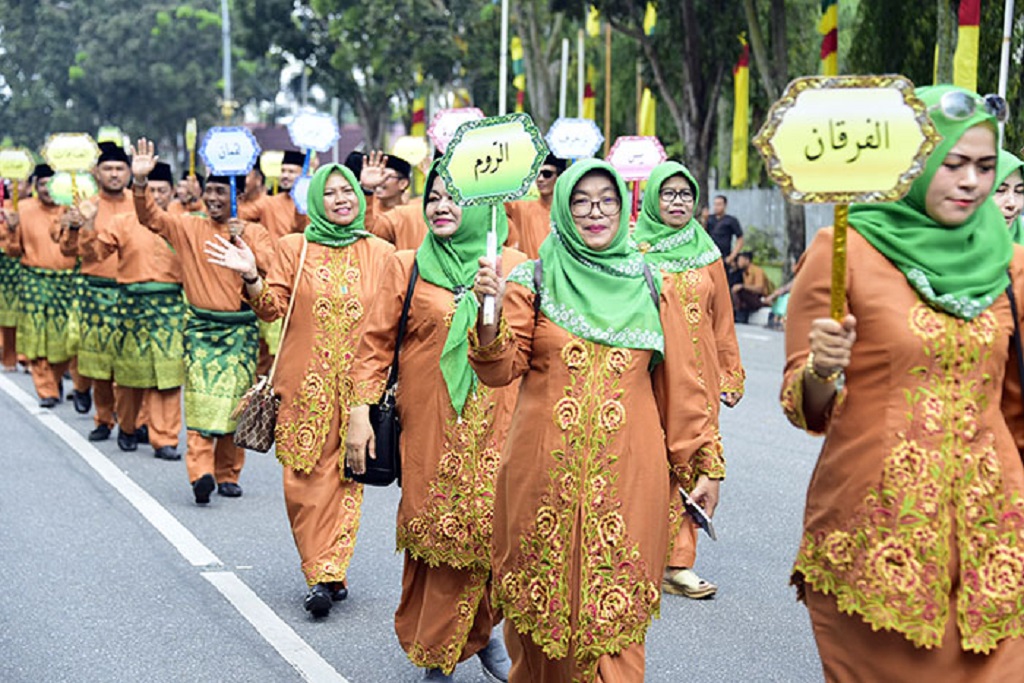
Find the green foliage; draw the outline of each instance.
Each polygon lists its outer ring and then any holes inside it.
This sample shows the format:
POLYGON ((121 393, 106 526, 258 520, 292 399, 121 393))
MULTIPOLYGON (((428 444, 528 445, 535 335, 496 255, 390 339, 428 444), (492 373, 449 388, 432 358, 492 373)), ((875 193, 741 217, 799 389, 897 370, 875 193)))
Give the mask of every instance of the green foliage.
POLYGON ((745 226, 744 231, 744 249, 753 252, 753 262, 760 264, 774 264, 781 262, 781 254, 775 243, 772 233, 753 226, 745 226))

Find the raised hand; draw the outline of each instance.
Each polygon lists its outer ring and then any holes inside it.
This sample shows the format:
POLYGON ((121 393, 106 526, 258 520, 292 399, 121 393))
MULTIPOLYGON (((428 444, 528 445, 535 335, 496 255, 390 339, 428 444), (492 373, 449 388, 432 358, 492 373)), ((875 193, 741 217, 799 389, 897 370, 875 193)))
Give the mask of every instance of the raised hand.
POLYGON ((132 174, 136 181, 141 184, 145 184, 147 177, 153 170, 159 158, 155 153, 155 145, 150 141, 145 138, 140 138, 137 143, 137 146, 129 148, 132 158, 132 174))
POLYGON ((367 190, 373 190, 384 182, 384 173, 386 168, 387 156, 380 150, 371 151, 369 155, 363 157, 363 165, 359 180, 361 187, 367 190))
POLYGON ((252 279, 258 277, 258 273, 254 254, 241 238, 235 237, 233 243, 220 235, 215 235, 213 240, 205 242, 204 251, 207 255, 209 263, 229 269, 252 279))
POLYGON ((79 198, 79 201, 74 205, 83 220, 86 223, 93 221, 98 211, 98 198, 89 199, 79 198))

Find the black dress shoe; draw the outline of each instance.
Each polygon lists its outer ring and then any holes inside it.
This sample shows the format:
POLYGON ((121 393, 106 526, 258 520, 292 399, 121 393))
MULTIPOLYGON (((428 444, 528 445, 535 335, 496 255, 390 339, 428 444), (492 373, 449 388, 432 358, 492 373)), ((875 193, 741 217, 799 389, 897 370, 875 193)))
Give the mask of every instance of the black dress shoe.
POLYGON ((73 390, 71 397, 76 412, 80 414, 85 414, 89 412, 92 406, 91 390, 81 391, 73 390))
POLYGON ((332 604, 332 598, 329 590, 326 585, 321 583, 311 587, 304 600, 304 607, 314 618, 321 618, 325 617, 329 614, 332 604))
POLYGON ((332 601, 340 601, 345 600, 348 596, 348 590, 345 584, 341 582, 333 582, 328 584, 331 595, 332 601))
POLYGON ((118 430, 117 443, 120 450, 127 452, 136 451, 138 442, 137 441, 136 433, 127 433, 119 427, 118 430))
POLYGON ((39 400, 39 406, 43 408, 54 408, 59 402, 58 398, 49 397, 45 398, 39 400))
POLYGON ((154 450, 154 457, 164 460, 171 461, 176 461, 181 460, 181 456, 173 446, 164 446, 154 450))
POLYGON ((107 425, 101 424, 91 431, 88 435, 88 440, 94 442, 107 440, 111 433, 111 429, 107 425))
POLYGON ((149 438, 148 425, 143 425, 138 427, 134 434, 135 438, 139 444, 150 444, 149 438))
POLYGON ((196 504, 203 505, 210 503, 210 496, 216 485, 215 479, 212 474, 205 474, 191 484, 196 504))
POLYGON ((243 494, 241 487, 237 483, 229 482, 217 484, 218 494, 225 497, 234 498, 241 497, 243 494))

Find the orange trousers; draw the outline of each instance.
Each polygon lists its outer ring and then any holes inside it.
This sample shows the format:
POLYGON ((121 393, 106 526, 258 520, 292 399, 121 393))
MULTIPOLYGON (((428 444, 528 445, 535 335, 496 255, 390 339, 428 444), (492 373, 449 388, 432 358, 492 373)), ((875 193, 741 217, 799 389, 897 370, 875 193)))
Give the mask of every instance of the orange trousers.
POLYGON ((699 528, 689 515, 686 515, 679 530, 672 543, 667 566, 677 569, 694 567, 696 556, 697 537, 699 528))
POLYGON ((31 360, 30 369, 35 388, 40 399, 53 398, 60 398, 60 388, 63 374, 69 367, 69 361, 53 364, 43 358, 31 360))
POLYGON ((0 329, 0 338, 2 345, 2 358, 0 358, 0 362, 5 370, 13 371, 17 369, 17 363, 18 359, 16 349, 16 328, 5 327, 0 329))
POLYGON ((232 435, 209 437, 201 435, 198 431, 187 430, 187 440, 186 463, 189 481, 194 482, 205 474, 213 474, 218 483, 237 483, 245 460, 245 450, 235 446, 232 435))
POLYGON ((75 357, 70 360, 69 370, 71 374, 73 387, 76 391, 82 392, 89 391, 92 385, 92 380, 81 375, 78 371, 77 357, 75 357))
POLYGON ((115 415, 118 409, 113 380, 103 380, 91 379, 93 391, 93 403, 95 411, 94 419, 96 426, 105 425, 113 429, 116 422, 115 415))
POLYGON ((643 644, 635 644, 614 655, 604 655, 597 660, 595 674, 588 680, 582 678, 583 671, 572 657, 556 660, 548 658, 540 647, 535 644, 530 635, 520 634, 511 622, 506 622, 504 628, 506 646, 512 663, 508 683, 572 683, 581 679, 588 683, 643 683, 645 671, 645 648, 643 644))
POLYGON ((487 645, 493 629, 502 619, 501 611, 493 607, 490 600, 491 584, 489 570, 458 569, 443 564, 433 567, 413 557, 406 551, 403 571, 402 594, 395 616, 395 630, 402 647, 413 664, 422 668, 436 668, 450 674, 457 664, 473 656, 487 645))
POLYGON ((133 433, 142 425, 148 425, 150 445, 155 449, 167 446, 177 447, 182 422, 181 403, 181 391, 180 387, 163 390, 152 388, 145 389, 117 386, 119 397, 118 421, 121 431, 127 433, 133 433))

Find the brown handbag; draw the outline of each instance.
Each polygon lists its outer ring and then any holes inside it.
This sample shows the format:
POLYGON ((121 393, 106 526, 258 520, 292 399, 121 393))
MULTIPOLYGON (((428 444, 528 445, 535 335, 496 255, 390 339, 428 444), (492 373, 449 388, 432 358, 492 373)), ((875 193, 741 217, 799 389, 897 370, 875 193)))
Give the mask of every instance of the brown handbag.
POLYGON ((259 377, 254 385, 246 392, 231 416, 237 420, 234 442, 236 446, 263 453, 269 451, 275 441, 275 432, 280 400, 273 387, 273 380, 282 349, 297 295, 297 290, 306 257, 308 242, 304 239, 303 247, 290 296, 288 309, 282 327, 279 349, 268 375, 259 377))

